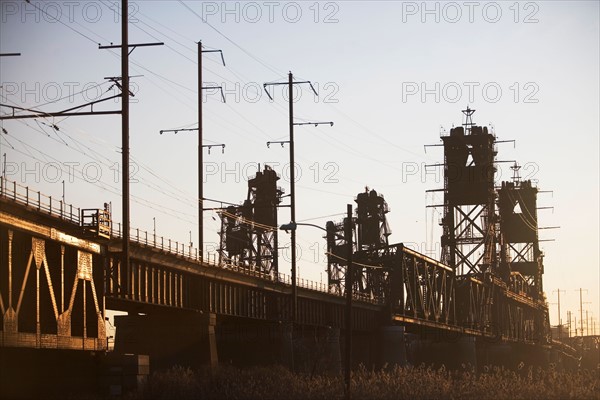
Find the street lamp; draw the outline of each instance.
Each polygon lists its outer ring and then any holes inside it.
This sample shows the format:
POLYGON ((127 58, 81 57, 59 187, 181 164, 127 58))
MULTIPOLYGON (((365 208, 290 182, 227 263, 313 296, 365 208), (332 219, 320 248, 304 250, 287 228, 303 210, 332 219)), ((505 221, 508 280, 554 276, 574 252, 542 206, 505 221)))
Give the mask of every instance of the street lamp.
MULTIPOLYGON (((352 205, 347 203, 347 215, 344 238, 347 246, 347 270, 345 276, 346 302, 345 309, 346 316, 345 319, 346 324, 345 329, 346 333, 345 344, 345 372, 344 376, 345 384, 345 395, 346 399, 350 399, 351 369, 352 347, 352 288, 353 284, 352 277, 352 205)), ((289 232, 295 233, 297 226, 309 226, 317 228, 327 232, 326 229, 320 226, 308 223, 300 223, 293 221, 286 224, 282 224, 279 229, 289 232)), ((296 304, 296 300, 297 292, 293 291, 293 303, 296 304)))
POLYGON ((278 229, 286 231, 286 233, 290 233, 288 232, 296 230, 297 226, 309 226, 317 228, 326 232, 328 231, 324 228, 318 225, 307 223, 303 223, 291 222, 286 224, 282 224, 278 229))

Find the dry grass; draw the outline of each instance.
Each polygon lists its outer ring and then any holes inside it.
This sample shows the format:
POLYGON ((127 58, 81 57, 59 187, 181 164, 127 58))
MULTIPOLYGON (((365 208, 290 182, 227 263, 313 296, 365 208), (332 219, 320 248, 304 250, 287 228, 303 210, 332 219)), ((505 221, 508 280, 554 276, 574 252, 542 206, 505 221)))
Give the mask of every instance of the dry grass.
MULTIPOLYGON (((443 368, 437 370, 422 366, 417 368, 397 368, 372 371, 361 368, 352 375, 352 398, 357 399, 587 399, 600 399, 600 380, 599 371, 567 372, 522 366, 517 372, 495 367, 484 368, 483 373, 475 374, 468 366, 459 371, 449 372, 443 368)), ((286 399, 325 399, 330 400, 343 398, 343 380, 341 376, 312 376, 305 374, 295 374, 282 367, 258 367, 247 369, 238 369, 231 367, 223 367, 212 373, 207 370, 195 371, 180 367, 175 367, 170 370, 152 375, 146 388, 142 391, 128 395, 130 400, 148 399, 153 400, 174 399, 178 400, 199 399, 286 399)))

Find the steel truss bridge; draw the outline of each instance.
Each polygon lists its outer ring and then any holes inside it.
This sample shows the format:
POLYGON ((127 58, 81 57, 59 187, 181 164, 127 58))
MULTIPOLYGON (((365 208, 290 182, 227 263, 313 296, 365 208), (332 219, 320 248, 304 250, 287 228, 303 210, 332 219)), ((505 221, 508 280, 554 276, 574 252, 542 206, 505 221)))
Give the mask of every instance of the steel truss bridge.
MULTIPOLYGON (((181 243, 155 238, 146 232, 132 231, 131 266, 129 272, 122 269, 119 228, 111 227, 109 236, 100 226, 102 210, 93 210, 88 223, 87 210, 78 209, 10 181, 3 180, 0 217, 0 312, 1 318, 0 347, 21 347, 55 349, 106 350, 105 309, 144 313, 209 313, 224 317, 237 317, 276 323, 289 320, 291 311, 291 284, 289 276, 280 273, 276 276, 233 264, 219 263, 214 260, 199 260, 196 251, 181 243)), ((378 296, 355 290, 352 327, 357 331, 369 332, 384 324, 403 324, 410 331, 422 327, 502 341, 511 341, 547 346, 552 345, 547 318, 547 305, 543 299, 534 299, 524 291, 516 291, 494 275, 456 277, 452 268, 399 244, 357 253, 357 264, 376 262, 382 266, 378 296)), ((329 285, 298 279, 298 324, 304 326, 343 327, 345 298, 329 285)))
MULTIPOLYGON (((274 186, 278 178, 266 167, 264 173, 251 181, 248 198, 242 209, 228 209, 224 213, 220 252, 199 259, 197 249, 138 230, 131 230, 130 268, 123 268, 120 224, 113 224, 107 209, 80 209, 2 177, 0 193, 0 348, 19 348, 106 351, 105 310, 128 311, 132 325, 139 315, 156 316, 158 322, 136 327, 123 321, 122 328, 134 342, 143 342, 144 331, 178 321, 201 321, 204 336, 218 334, 228 324, 283 326, 292 320, 292 286, 289 277, 277 269, 277 231, 269 232, 268 226, 276 222, 276 213, 263 208, 278 206, 282 191, 274 186)), ((304 331, 334 331, 339 336, 344 323, 346 258, 349 248, 353 253, 353 334, 368 337, 386 327, 400 326, 415 337, 448 336, 473 338, 480 343, 507 345, 512 343, 546 351, 554 350, 568 357, 576 356, 572 348, 551 338, 546 299, 542 288, 543 258, 537 239, 536 188, 518 179, 496 188, 493 179, 495 136, 469 122, 473 110, 466 110, 467 122, 442 138, 445 152, 443 213, 442 263, 399 244, 388 244, 389 229, 385 216, 388 210, 383 196, 374 191, 358 194, 356 217, 327 224, 328 282, 324 284, 297 279, 297 317, 293 325, 304 331), (339 234, 350 224, 353 238, 350 243, 339 234)), ((136 346, 117 342, 122 349, 136 352, 136 346)), ((173 342, 180 340, 161 331, 173 342)))

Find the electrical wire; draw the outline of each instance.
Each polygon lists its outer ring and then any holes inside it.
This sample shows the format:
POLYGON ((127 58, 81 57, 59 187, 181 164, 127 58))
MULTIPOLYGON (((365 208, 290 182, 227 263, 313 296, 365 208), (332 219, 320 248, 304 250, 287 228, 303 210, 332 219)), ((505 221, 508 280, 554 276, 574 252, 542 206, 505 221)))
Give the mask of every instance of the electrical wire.
MULTIPOLYGON (((56 135, 58 139, 60 139, 59 143, 71 148, 80 153, 91 158, 95 161, 110 168, 114 165, 114 161, 102 155, 91 148, 70 136, 64 129, 60 132, 64 134, 77 145, 85 147, 89 151, 94 154, 105 159, 109 164, 99 159, 88 154, 80 148, 77 150, 67 144, 60 136, 56 124, 47 124, 41 121, 41 123, 51 127, 56 135)), ((141 179, 140 181, 146 186, 159 192, 169 197, 186 205, 190 205, 182 200, 181 195, 173 192, 169 193, 165 192, 162 188, 152 184, 151 182, 141 179)), ((17 121, 40 133, 45 133, 45 135, 52 139, 52 136, 45 132, 36 129, 32 127, 26 122, 22 120, 17 121)), ((191 200, 195 203, 197 203, 197 198, 188 197, 188 200, 191 200)), ((39 127, 40 122, 36 121, 39 127)), ((59 140, 55 139, 53 140, 57 141, 59 140)))
POLYGON ((72 27, 62 21, 61 19, 51 15, 41 8, 40 8, 35 4, 29 0, 25 0, 25 2, 33 6, 40 11, 68 28, 83 37, 95 44, 100 44, 95 41, 95 40, 72 27))
MULTIPOLYGON (((91 182, 84 177, 83 172, 74 168, 70 170, 69 169, 65 170, 61 165, 59 160, 36 148, 27 144, 21 140, 14 138, 23 145, 31 148, 41 154, 45 159, 43 160, 35 156, 31 153, 27 154, 15 148, 12 149, 16 152, 40 162, 47 163, 51 161, 60 168, 61 171, 69 174, 72 172, 78 172, 81 176, 73 174, 74 177, 83 181, 83 182, 90 183, 108 192, 118 195, 120 195, 120 192, 112 187, 102 182, 91 182)), ((155 210, 185 222, 192 223, 190 220, 185 220, 174 213, 185 215, 183 212, 166 207, 162 204, 154 203, 147 200, 141 197, 131 195, 132 200, 141 205, 155 210)), ((5 138, 0 136, 1 140, 6 140, 5 138)), ((194 216, 187 214, 191 217, 195 217, 194 216)))
POLYGON ((253 220, 240 216, 230 213, 224 210, 219 210, 221 211, 215 211, 219 214, 222 214, 230 218, 236 219, 237 220, 245 224, 258 227, 264 229, 268 231, 277 231, 279 227, 259 223, 253 220))
POLYGON ((179 3, 181 4, 193 14, 201 20, 207 25, 228 41, 247 55, 254 60, 268 69, 279 75, 283 75, 282 71, 279 71, 251 53, 242 47, 234 41, 221 32, 207 21, 200 15, 182 1, 180 0, 179 3))

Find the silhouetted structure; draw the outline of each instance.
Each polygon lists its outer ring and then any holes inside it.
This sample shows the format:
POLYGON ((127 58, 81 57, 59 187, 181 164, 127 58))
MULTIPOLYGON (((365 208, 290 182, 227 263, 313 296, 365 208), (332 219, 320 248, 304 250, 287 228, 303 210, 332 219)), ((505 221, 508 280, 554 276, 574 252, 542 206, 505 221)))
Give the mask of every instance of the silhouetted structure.
POLYGON ((280 178, 269 166, 265 166, 263 171, 258 171, 255 177, 248 181, 248 191, 247 198, 241 206, 230 206, 221 212, 222 227, 221 232, 221 262, 232 263, 270 275, 277 279, 278 275, 277 234, 277 208, 281 201, 283 190, 277 186, 277 182, 280 178))
POLYGON ((523 292, 535 298, 541 298, 543 295, 542 276, 544 272, 543 265, 543 254, 540 250, 538 236, 537 199, 538 190, 529 180, 521 182, 517 180, 513 182, 502 182, 502 186, 498 191, 498 201, 500 216, 500 271, 505 281, 509 282, 516 292, 523 292))
POLYGON ((326 352, 330 368, 339 370, 341 341, 352 342, 352 362, 370 364, 435 362, 457 367, 464 363, 545 363, 551 354, 555 362, 577 365, 577 348, 551 339, 547 304, 542 284, 543 256, 539 248, 536 187, 529 181, 513 180, 494 187, 495 137, 484 128, 473 125, 471 118, 474 110, 466 109, 466 123, 442 137, 444 152, 444 203, 441 262, 399 244, 389 244, 388 207, 382 194, 368 189, 356 196, 356 213, 340 222, 327 221, 328 285, 298 279, 297 299, 288 278, 278 270, 277 211, 283 192, 277 185, 278 174, 267 166, 248 181, 247 197, 242 205, 221 209, 219 263, 182 244, 132 231, 130 266, 123 262, 122 228, 111 223, 109 210, 73 208, 1 177, 0 189, 0 276, 9 278, 0 280, 0 352, 13 355, 13 349, 105 351, 104 309, 129 312, 116 320, 115 352, 149 354, 153 365, 208 363, 215 366, 219 357, 236 363, 277 362, 315 367, 326 352), (348 256, 352 259, 352 286, 344 287, 348 256), (349 294, 352 305, 346 315, 343 294, 349 294), (350 321, 353 338, 347 341, 345 323, 350 321))

